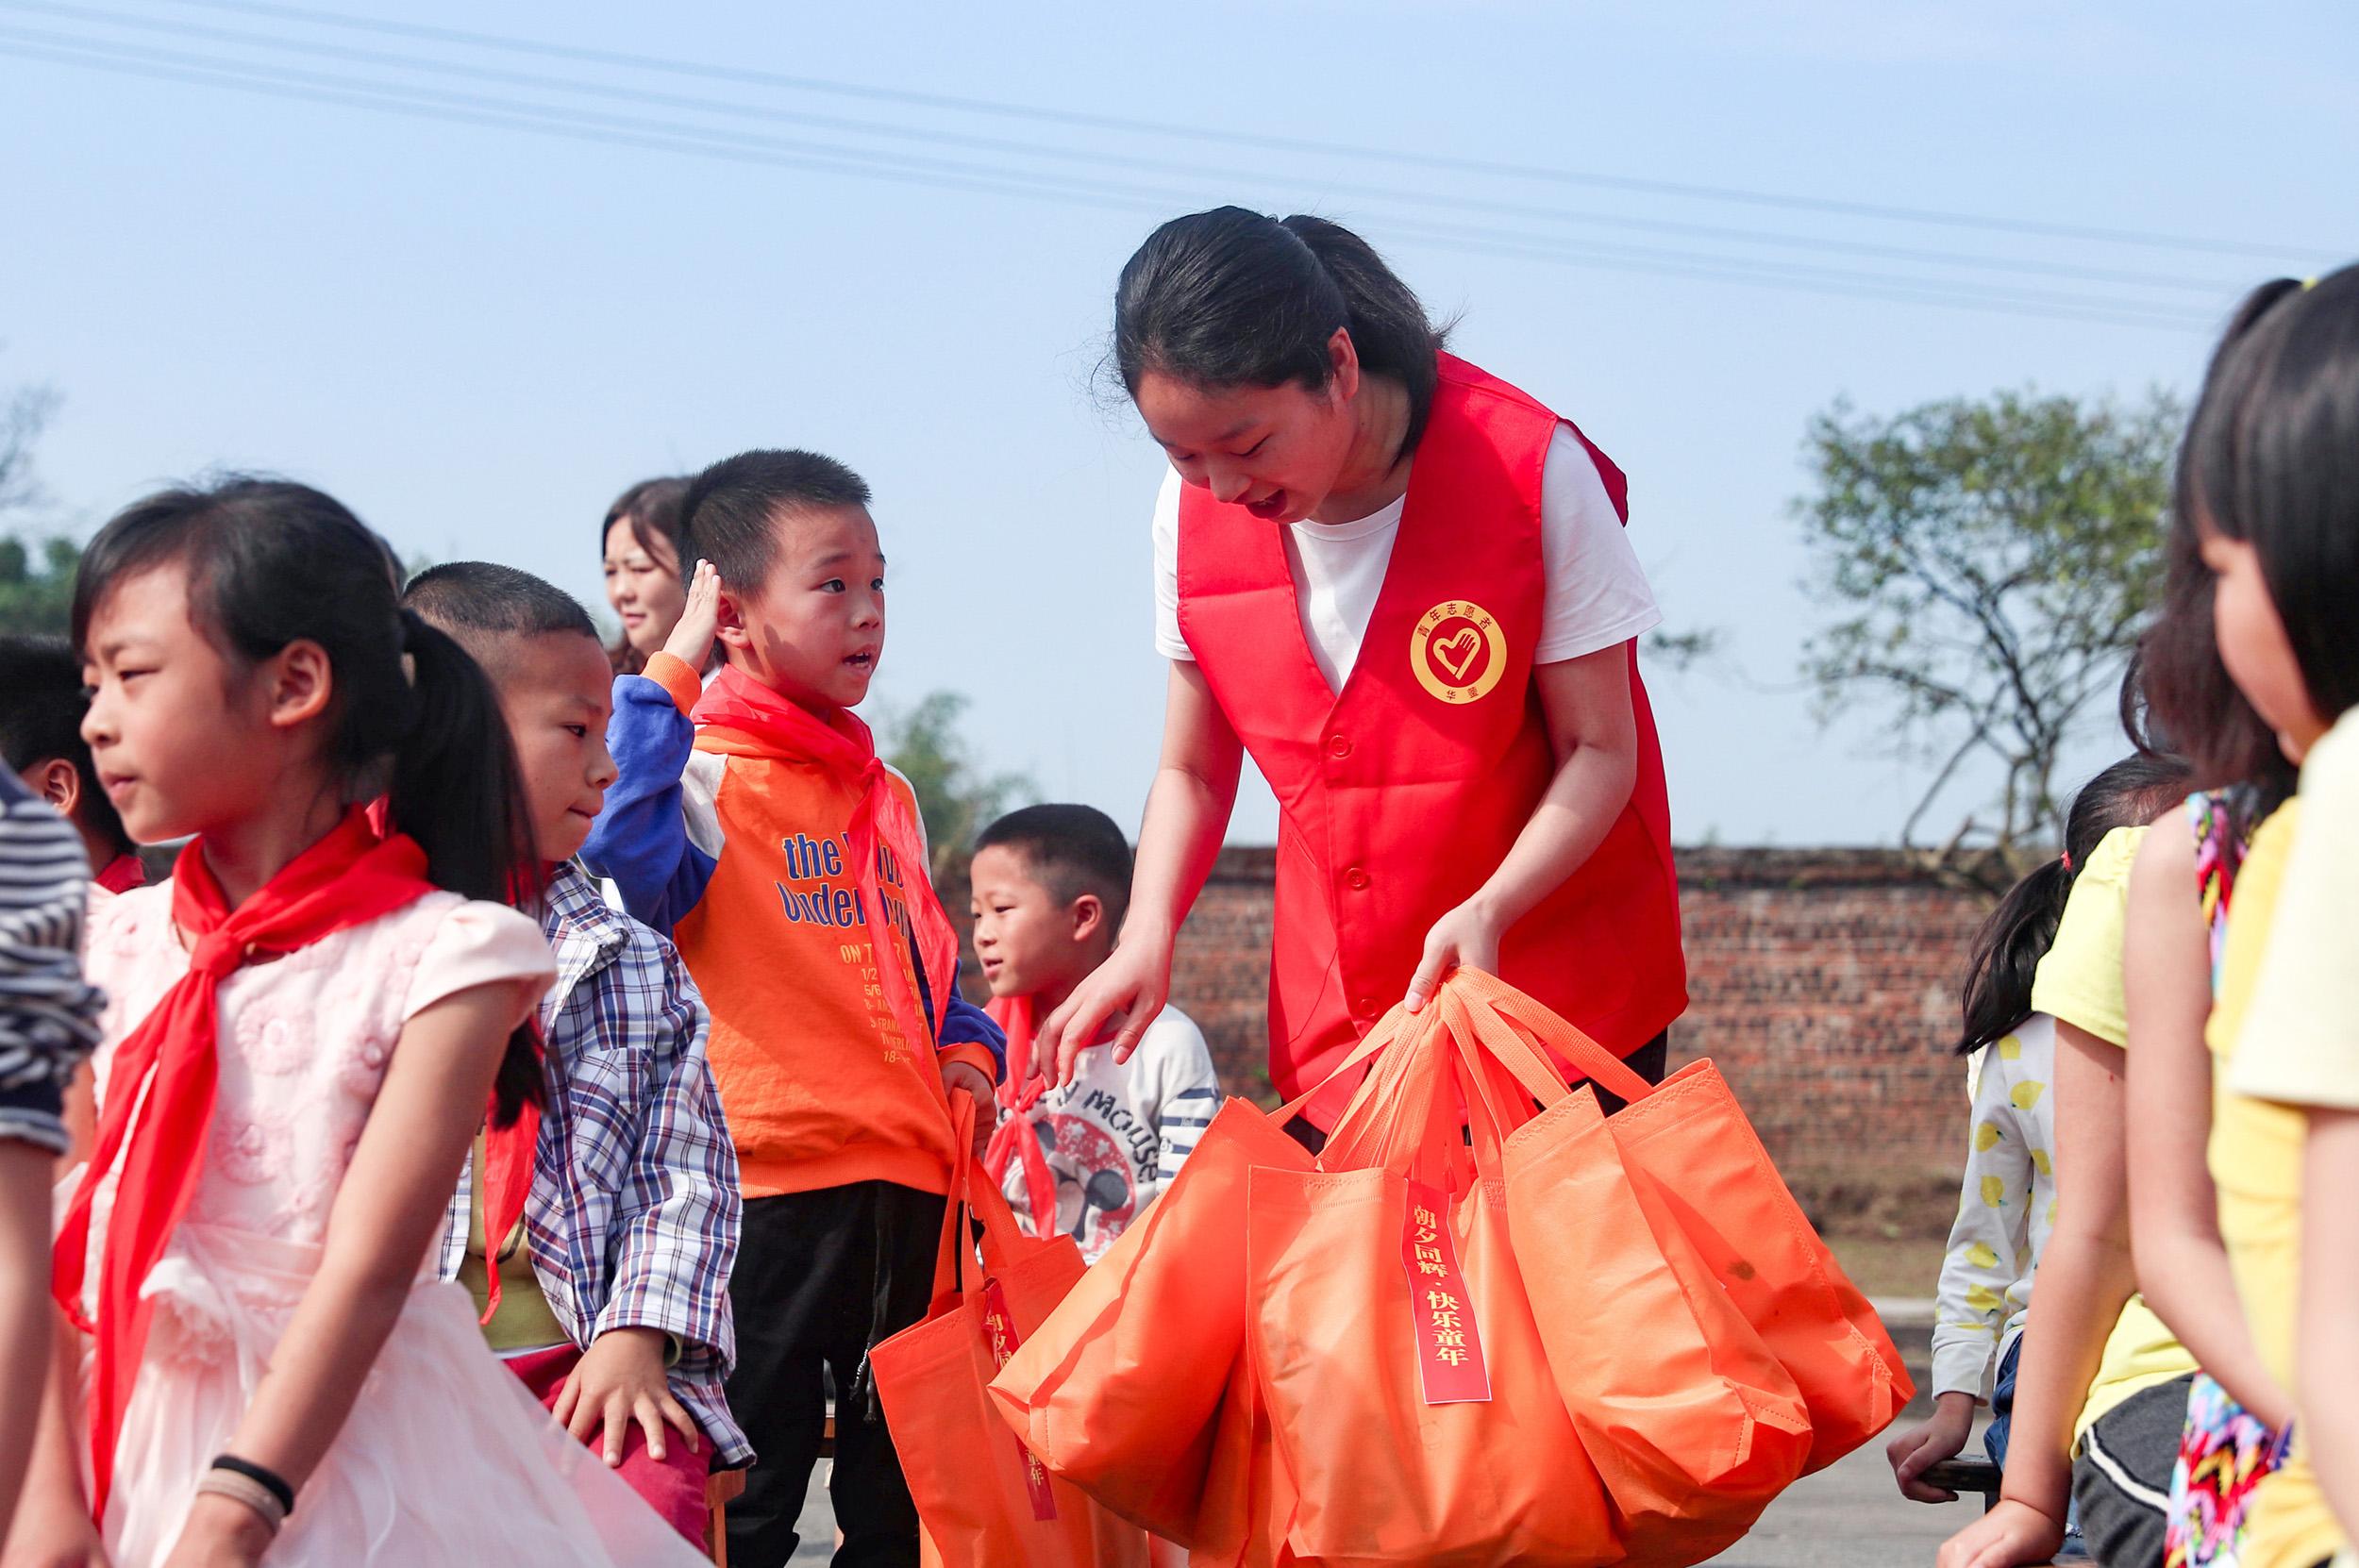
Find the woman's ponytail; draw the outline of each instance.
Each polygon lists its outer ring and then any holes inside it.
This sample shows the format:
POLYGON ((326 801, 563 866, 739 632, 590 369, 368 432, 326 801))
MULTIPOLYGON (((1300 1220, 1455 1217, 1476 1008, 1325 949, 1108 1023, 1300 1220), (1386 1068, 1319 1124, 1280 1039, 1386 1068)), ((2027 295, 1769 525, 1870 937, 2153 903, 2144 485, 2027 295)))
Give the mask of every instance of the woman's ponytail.
MULTIPOLYGON (((402 735, 394 745, 387 803, 392 825, 418 842, 427 857, 429 880, 466 897, 533 908, 542 892, 510 734, 490 680, 457 642, 409 609, 401 609, 402 647, 410 663, 413 699, 402 735)), ((495 1080, 495 1126, 511 1124, 526 1104, 541 1104, 544 1094, 537 1031, 529 1021, 512 1035, 495 1080)))
POLYGON ((1135 398, 1143 377, 1152 371, 1201 387, 1300 385, 1318 392, 1332 379, 1329 342, 1339 328, 1348 331, 1364 370, 1398 379, 1410 392, 1411 415, 1403 451, 1413 448, 1430 413, 1444 334, 1434 328, 1418 298, 1362 237, 1330 221, 1299 214, 1281 221, 1233 205, 1174 219, 1158 227, 1126 263, 1117 286, 1113 357, 1126 392, 1135 398))
POLYGON ((1299 214, 1286 217, 1281 224, 1308 248, 1343 296, 1348 317, 1348 328, 1363 369, 1393 376, 1407 386, 1412 413, 1402 450, 1414 448, 1430 414, 1438 375, 1437 356, 1447 333, 1435 328, 1417 296, 1360 235, 1327 219, 1299 214))

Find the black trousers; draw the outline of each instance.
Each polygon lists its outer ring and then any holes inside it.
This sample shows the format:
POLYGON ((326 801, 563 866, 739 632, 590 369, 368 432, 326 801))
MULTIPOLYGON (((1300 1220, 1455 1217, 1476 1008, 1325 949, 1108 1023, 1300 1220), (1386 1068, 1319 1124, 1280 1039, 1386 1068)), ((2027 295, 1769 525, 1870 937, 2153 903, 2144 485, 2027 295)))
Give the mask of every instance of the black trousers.
MULTIPOLYGON (((1625 1058, 1625 1064, 1649 1084, 1660 1084, 1667 1074, 1667 1029, 1625 1058)), ((1329 1135, 1298 1117, 1286 1125, 1286 1132, 1314 1155, 1323 1150, 1329 1135)), ((1604 1113, 1611 1115, 1625 1108, 1627 1102, 1600 1086, 1595 1086, 1595 1092, 1604 1113)))
POLYGON ((872 1344, 921 1320, 928 1307, 945 1202, 942 1196, 875 1181, 745 1201, 740 1251, 729 1285, 740 1355, 726 1393, 758 1455, 744 1494, 727 1510, 729 1560, 742 1568, 784 1568, 799 1543, 796 1526, 823 1437, 829 1378, 837 1394, 836 1441, 830 1494, 844 1541, 832 1559, 838 1568, 916 1568, 919 1521, 863 1363, 872 1344))

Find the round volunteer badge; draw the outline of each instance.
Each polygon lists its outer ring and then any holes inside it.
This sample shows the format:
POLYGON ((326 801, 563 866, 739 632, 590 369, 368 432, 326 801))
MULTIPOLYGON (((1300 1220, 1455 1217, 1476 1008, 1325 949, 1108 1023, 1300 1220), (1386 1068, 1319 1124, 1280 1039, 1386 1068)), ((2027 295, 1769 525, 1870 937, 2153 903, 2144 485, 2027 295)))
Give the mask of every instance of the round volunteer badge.
POLYGON ((1414 628, 1410 653, 1413 669, 1420 684, 1434 697, 1451 705, 1472 704, 1489 693, 1500 681, 1507 664, 1505 640, 1495 618, 1478 605, 1464 600, 1449 600, 1436 605, 1420 618, 1414 628))

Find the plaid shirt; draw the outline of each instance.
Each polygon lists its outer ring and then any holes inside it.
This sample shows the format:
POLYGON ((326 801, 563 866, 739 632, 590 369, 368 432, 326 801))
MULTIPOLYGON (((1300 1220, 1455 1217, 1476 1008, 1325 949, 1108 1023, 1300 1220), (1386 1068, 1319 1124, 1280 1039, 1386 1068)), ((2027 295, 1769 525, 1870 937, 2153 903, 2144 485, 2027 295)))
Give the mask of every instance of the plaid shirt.
MULTIPOLYGON (((741 1205, 736 1160, 705 1056, 708 1013, 672 943, 608 907, 579 868, 559 867, 546 892, 543 921, 560 973, 541 1009, 549 1083, 526 1218, 533 1271, 556 1317, 580 1347, 616 1326, 652 1326, 669 1335, 680 1352, 667 1372, 671 1391, 711 1439, 724 1466, 750 1463, 751 1446, 730 1414, 722 1389, 736 1357, 728 1282, 740 1239, 741 1205)), ((439 1256, 440 1274, 453 1279, 465 1254, 473 1206, 472 1160, 449 1207, 439 1256)))

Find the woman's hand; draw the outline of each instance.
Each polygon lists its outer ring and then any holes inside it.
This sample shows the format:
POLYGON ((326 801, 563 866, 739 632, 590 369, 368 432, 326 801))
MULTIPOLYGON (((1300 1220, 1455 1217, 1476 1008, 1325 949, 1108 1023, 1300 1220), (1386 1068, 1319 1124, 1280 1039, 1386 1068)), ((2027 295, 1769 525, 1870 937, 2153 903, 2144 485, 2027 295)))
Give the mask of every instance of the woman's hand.
POLYGON ((1498 966, 1498 952, 1505 926, 1478 897, 1457 907, 1438 920, 1428 933, 1421 959, 1410 984, 1404 1005, 1411 1013, 1419 1011, 1450 970, 1464 965, 1495 974, 1498 966))
POLYGON ((1951 1390, 1937 1396, 1933 1416, 1890 1440, 1885 1451, 1903 1496, 1924 1503, 1946 1503, 1957 1500, 1956 1493, 1921 1482, 1916 1477, 1932 1465, 1954 1458, 1965 1446, 1970 1435, 1977 1400, 1969 1393, 1951 1390))
POLYGON ((701 674, 709 660, 717 633, 721 580, 718 571, 710 561, 699 559, 687 585, 684 608, 662 650, 701 674))
POLYGON ((1071 1083, 1080 1052, 1097 1042, 1109 1026, 1113 1027, 1114 1061, 1127 1062, 1146 1028, 1162 1011, 1168 997, 1173 950, 1170 941, 1127 934, 1106 961, 1085 978, 1039 1029, 1043 1062, 1053 1055, 1055 1085, 1071 1083))
POLYGON ((110 1568, 100 1533, 78 1497, 68 1500, 43 1496, 28 1491, 21 1502, 0 1554, 0 1568, 110 1568))
POLYGON ((2065 1541, 2065 1529, 2059 1521, 2023 1502, 2003 1497, 1995 1508, 1950 1538, 1937 1553, 1937 1568, 2015 1568, 2050 1562, 2065 1541))
POLYGON ((631 1421, 637 1420, 644 1434, 649 1457, 660 1463, 667 1457, 665 1423, 678 1430, 692 1453, 699 1445, 695 1423, 670 1393, 662 1368, 667 1337, 660 1330, 644 1326, 621 1326, 598 1336, 567 1376, 552 1411, 577 1440, 588 1443, 602 1426, 602 1455, 610 1468, 621 1464, 631 1421))
POLYGON ((275 1534, 259 1515, 242 1502, 215 1494, 199 1493, 179 1536, 165 1561, 165 1568, 252 1568, 260 1561, 275 1534))

